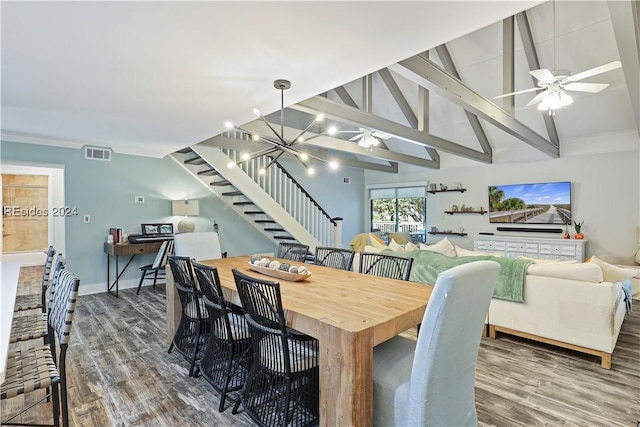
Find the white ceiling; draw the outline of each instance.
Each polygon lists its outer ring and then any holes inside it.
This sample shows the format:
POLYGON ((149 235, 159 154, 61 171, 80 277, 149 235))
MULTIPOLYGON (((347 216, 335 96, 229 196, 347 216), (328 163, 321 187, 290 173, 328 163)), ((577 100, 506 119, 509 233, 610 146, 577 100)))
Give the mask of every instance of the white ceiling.
MULTIPOLYGON (((502 93, 502 19, 526 9, 542 68, 555 68, 565 68, 576 73, 620 58, 607 2, 556 2, 554 15, 553 4, 534 1, 296 2, 2 2, 1 16, 2 30, 2 139, 68 146, 94 145, 111 147, 118 152, 159 157, 223 132, 226 119, 240 124, 252 120, 254 106, 267 113, 280 109, 280 97, 272 82, 279 77, 291 80, 294 87, 285 93, 285 104, 293 104, 342 85, 357 93, 356 79, 446 42, 463 81, 487 99, 502 93), (556 19, 554 45, 553 15, 556 19)), ((555 116, 561 141, 602 133, 638 132, 622 69, 587 80, 612 84, 600 94, 575 94, 574 104, 555 116)), ((430 133, 477 148, 462 109, 434 96, 431 101, 430 133)), ((542 135, 546 135, 541 113, 525 106, 533 94, 516 96, 516 118, 542 135)), ((520 41, 516 34, 516 90, 533 87, 520 41)), ((497 148, 521 143, 502 131, 485 126, 491 144, 497 148)), ((392 118, 400 114, 383 101, 390 96, 383 88, 374 103, 375 113, 392 118)), ((396 76, 411 105, 418 103, 412 83, 396 76)))

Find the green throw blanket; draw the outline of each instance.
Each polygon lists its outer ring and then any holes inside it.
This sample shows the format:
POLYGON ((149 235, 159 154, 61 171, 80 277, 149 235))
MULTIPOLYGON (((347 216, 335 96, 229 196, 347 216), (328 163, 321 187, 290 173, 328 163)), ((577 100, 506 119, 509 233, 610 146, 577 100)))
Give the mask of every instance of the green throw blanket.
POLYGON ((490 260, 498 262, 501 267, 493 297, 518 302, 524 302, 524 284, 527 268, 533 262, 529 260, 513 259, 501 257, 488 256, 477 256, 453 258, 448 257, 435 252, 420 250, 404 252, 402 255, 414 258, 413 264, 410 276, 410 280, 431 285, 435 285, 438 274, 455 266, 479 260, 490 260))

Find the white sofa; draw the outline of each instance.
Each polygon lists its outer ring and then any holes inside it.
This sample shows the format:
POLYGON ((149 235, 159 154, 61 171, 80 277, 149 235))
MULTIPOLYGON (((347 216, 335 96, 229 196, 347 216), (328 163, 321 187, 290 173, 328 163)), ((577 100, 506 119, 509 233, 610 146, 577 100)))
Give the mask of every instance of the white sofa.
POLYGON ((489 334, 491 338, 496 338, 498 332, 519 336, 598 356, 601 358, 601 366, 606 369, 611 369, 611 358, 626 311, 625 301, 620 282, 613 283, 604 281, 598 282, 566 278, 539 276, 528 273, 525 280, 524 303, 519 303, 493 298, 489 310, 489 334))
MULTIPOLYGON (((594 355, 600 357, 602 368, 611 369, 611 357, 627 310, 620 280, 638 274, 638 270, 621 269, 592 257, 593 262, 579 263, 570 261, 552 262, 542 259, 528 267, 524 287, 524 302, 515 302, 493 298, 488 312, 487 321, 490 337, 495 338, 498 333, 506 333, 594 355)), ((459 256, 487 255, 455 247, 444 239, 429 248, 446 256, 459 256)), ((366 246, 364 252, 384 250, 379 246, 366 246)), ((359 256, 357 252, 352 269, 358 272, 359 256)), ((395 255, 403 255, 399 250, 395 255)))

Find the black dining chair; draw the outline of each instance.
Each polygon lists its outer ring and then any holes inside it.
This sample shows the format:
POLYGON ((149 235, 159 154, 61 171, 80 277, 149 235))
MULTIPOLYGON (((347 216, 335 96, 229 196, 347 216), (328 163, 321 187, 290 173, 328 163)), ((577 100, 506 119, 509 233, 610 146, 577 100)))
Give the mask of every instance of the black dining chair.
POLYGON ((347 249, 328 247, 316 247, 315 256, 315 264, 317 265, 351 271, 355 253, 355 251, 347 249))
POLYGON ((234 408, 233 413, 237 413, 239 402, 243 405, 248 415, 261 426, 306 426, 317 425, 319 420, 319 387, 318 340, 293 329, 287 327, 282 302, 279 283, 251 277, 233 268, 233 273, 240 298, 251 332, 253 347, 253 360, 248 378, 241 395, 241 399, 234 408))
POLYGON ((180 321, 168 351, 170 354, 174 347, 182 354, 189 363, 189 376, 194 376, 196 362, 201 359, 209 337, 210 327, 208 312, 204 304, 194 276, 190 258, 173 255, 168 255, 168 261, 179 297, 182 309, 180 321))
POLYGON ((359 272, 361 273, 401 280, 409 280, 411 270, 414 258, 410 258, 378 253, 371 253, 363 252, 360 256, 360 263, 359 272))
POLYGON ((279 244, 277 253, 276 257, 278 258, 285 259, 296 262, 305 262, 307 255, 309 251, 309 246, 307 245, 297 243, 281 242, 279 244))
POLYGON ((225 300, 220 283, 217 268, 208 266, 192 261, 193 266, 203 297, 203 301, 208 312, 211 332, 201 360, 194 376, 201 372, 207 382, 217 391, 221 394, 218 410, 223 412, 228 393, 240 390, 244 385, 250 369, 252 360, 252 351, 250 330, 241 307, 232 304, 225 300))

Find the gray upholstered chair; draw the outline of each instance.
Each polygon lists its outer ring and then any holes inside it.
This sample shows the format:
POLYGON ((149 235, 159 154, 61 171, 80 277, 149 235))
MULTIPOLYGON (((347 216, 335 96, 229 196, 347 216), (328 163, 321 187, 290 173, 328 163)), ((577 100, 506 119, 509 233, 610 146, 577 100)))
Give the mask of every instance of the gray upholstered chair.
POLYGON ((379 345, 374 348, 374 413, 374 426, 477 426, 477 415, 475 407, 474 376, 482 329, 501 266, 494 261, 477 261, 452 268, 439 275, 422 321, 422 328, 417 341, 398 336, 379 345))
POLYGON ((185 256, 198 261, 210 259, 217 259, 222 258, 222 255, 219 240, 218 233, 214 232, 193 232, 189 233, 182 233, 174 235, 174 254, 180 256, 185 256))

